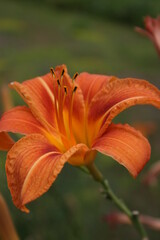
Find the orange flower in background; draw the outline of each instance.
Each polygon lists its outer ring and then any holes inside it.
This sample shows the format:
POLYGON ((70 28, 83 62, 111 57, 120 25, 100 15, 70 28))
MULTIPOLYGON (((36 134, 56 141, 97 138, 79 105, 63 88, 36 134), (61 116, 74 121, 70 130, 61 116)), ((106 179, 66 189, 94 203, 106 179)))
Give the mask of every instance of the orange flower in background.
POLYGON ((23 211, 29 212, 25 205, 38 197, 48 190, 54 181, 66 162, 76 166, 85 165, 90 165, 94 160, 97 151, 112 157, 121 164, 125 166, 135 178, 150 158, 150 146, 148 140, 138 131, 128 125, 116 124, 110 123, 116 116, 125 109, 136 104, 150 104, 160 109, 160 92, 156 87, 144 80, 132 79, 133 78, 119 79, 115 77, 85 73, 77 74, 71 79, 67 72, 66 65, 56 67, 55 72, 52 68, 50 73, 21 83, 15 82, 11 83, 11 87, 15 89, 29 106, 18 106, 6 112, 2 117, 0 123, 0 131, 13 132, 28 135, 21 138, 8 152, 6 164, 6 169, 8 184, 15 205, 23 211))
POLYGON ((6 202, 3 197, 1 193, 0 194, 0 239, 5 240, 19 240, 19 238, 16 232, 11 216, 7 205, 6 202))
POLYGON ((158 181, 158 178, 160 174, 160 160, 151 165, 150 169, 148 171, 144 176, 142 180, 142 182, 146 185, 156 185, 158 181))
MULTIPOLYGON (((1 95, 2 97, 2 101, 3 109, 6 111, 10 109, 13 105, 10 93, 8 89, 8 86, 7 85, 3 85, 0 90, 1 95)), ((8 134, 4 132, 0 132, 0 150, 8 150, 13 146, 14 142, 14 141, 8 134)))
MULTIPOLYGON (((126 214, 118 212, 114 212, 109 214, 105 216, 104 215, 104 219, 110 226, 111 227, 116 227, 116 225, 121 224, 132 224, 130 220, 126 214)), ((143 214, 139 215, 140 222, 144 224, 150 228, 157 231, 160 231, 160 219, 158 218, 153 217, 148 215, 141 215, 143 214)), ((135 214, 139 214, 136 210, 135 214)))
POLYGON ((149 136, 155 133, 157 129, 157 127, 158 127, 156 123, 152 122, 144 122, 140 121, 142 122, 135 122, 131 125, 136 129, 139 130, 145 137, 149 136))
POLYGON ((0 150, 8 150, 13 146, 14 142, 10 136, 6 133, 5 132, 1 132, 0 135, 0 150))
POLYGON ((151 16, 148 16, 144 18, 145 30, 138 27, 135 28, 136 31, 148 37, 154 44, 156 48, 159 55, 160 55, 160 17, 159 15, 156 19, 149 17, 151 16))

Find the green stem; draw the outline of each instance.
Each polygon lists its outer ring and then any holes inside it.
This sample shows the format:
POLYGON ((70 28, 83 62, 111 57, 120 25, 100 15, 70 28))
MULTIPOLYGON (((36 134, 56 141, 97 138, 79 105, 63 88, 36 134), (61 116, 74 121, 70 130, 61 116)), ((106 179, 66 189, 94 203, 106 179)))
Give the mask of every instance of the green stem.
POLYGON ((139 233, 142 239, 143 240, 149 240, 147 236, 146 232, 143 226, 139 220, 139 215, 138 211, 132 211, 126 206, 124 202, 115 195, 110 186, 107 180, 105 180, 102 174, 93 163, 92 165, 88 165, 87 167, 90 173, 94 179, 96 181, 100 183, 103 187, 106 195, 108 199, 112 200, 114 203, 118 208, 120 210, 123 212, 128 216, 131 221, 133 225, 139 233))

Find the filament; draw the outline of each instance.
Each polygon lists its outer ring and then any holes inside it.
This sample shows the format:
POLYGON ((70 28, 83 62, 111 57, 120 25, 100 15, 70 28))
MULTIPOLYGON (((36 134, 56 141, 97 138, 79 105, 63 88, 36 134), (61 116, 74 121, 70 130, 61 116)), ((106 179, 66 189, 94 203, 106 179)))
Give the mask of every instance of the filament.
POLYGON ((79 73, 75 73, 72 79, 72 80, 71 84, 67 82, 67 79, 64 79, 65 70, 63 68, 61 74, 60 73, 57 77, 53 68, 51 68, 50 71, 52 75, 53 79, 53 93, 50 88, 43 78, 39 78, 42 84, 48 93, 54 106, 55 110, 55 118, 56 128, 53 127, 55 126, 51 126, 53 130, 52 132, 49 131, 46 135, 50 141, 50 142, 54 144, 60 149, 64 151, 77 143, 74 135, 73 126, 73 110, 75 94, 77 90, 77 86, 74 84, 74 80, 77 78, 78 74, 79 73), (66 80, 66 85, 64 85, 64 80, 66 80))
POLYGON ((72 126, 73 128, 72 123, 72 118, 73 108, 74 96, 77 89, 77 86, 75 86, 72 91, 71 100, 69 112, 69 126, 71 141, 73 141, 75 144, 75 137, 74 139, 73 131, 72 126))

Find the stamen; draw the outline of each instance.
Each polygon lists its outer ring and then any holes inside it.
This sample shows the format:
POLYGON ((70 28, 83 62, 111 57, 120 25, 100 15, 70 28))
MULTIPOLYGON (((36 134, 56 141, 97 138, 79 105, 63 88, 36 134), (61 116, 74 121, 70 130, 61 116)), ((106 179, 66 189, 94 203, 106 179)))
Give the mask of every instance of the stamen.
POLYGON ((64 86, 64 91, 67 96, 67 92, 69 92, 67 90, 67 86, 64 86))
POLYGON ((76 142, 73 134, 72 123, 72 118, 73 108, 74 96, 77 89, 77 86, 74 86, 74 87, 71 94, 73 94, 71 96, 71 100, 69 112, 69 125, 70 133, 71 143, 72 141, 75 145, 75 141, 76 142))
MULTIPOLYGON (((62 72, 56 77, 55 73, 53 68, 49 68, 53 78, 54 89, 52 95, 48 86, 47 85, 47 90, 54 104, 55 108, 55 115, 57 127, 57 134, 59 131, 59 137, 60 137, 57 142, 56 137, 53 140, 59 148, 63 149, 61 148, 67 149, 73 145, 76 144, 76 140, 74 134, 72 123, 73 119, 73 116, 74 96, 77 90, 78 86, 75 85, 74 82, 78 75, 78 73, 75 73, 72 79, 72 84, 66 86, 64 81, 66 80, 64 79, 65 69, 62 69, 62 72), (68 142, 68 138, 70 139, 68 142)), ((48 138, 53 138, 52 134, 51 132, 49 136, 48 134, 48 138)))
POLYGON ((53 77, 55 77, 55 73, 53 68, 51 66, 50 71, 53 77))
POLYGON ((75 93, 77 89, 77 86, 75 86, 73 90, 73 93, 75 93))
POLYGON ((63 68, 61 75, 61 77, 63 77, 65 70, 63 68))
POLYGON ((64 86, 64 91, 62 105, 62 111, 63 111, 65 99, 67 95, 68 90, 67 92, 67 86, 64 86))
MULTIPOLYGON (((62 91, 61 85, 59 79, 57 80, 58 88, 58 98, 56 98, 56 84, 55 86, 56 81, 54 81, 54 85, 53 94, 51 90, 43 79, 44 78, 39 78, 39 79, 41 83, 48 93, 55 107, 55 115, 57 123, 57 129, 52 127, 46 120, 46 127, 48 131, 45 131, 45 133, 49 140, 54 143, 57 147, 63 151, 64 149, 68 149, 70 147, 68 142, 67 140, 66 131, 64 125, 63 112, 63 108, 65 101, 65 97, 67 94, 67 86, 64 86, 64 91, 62 91), (61 98, 61 92, 63 92, 63 98, 61 98)), ((53 69, 51 69, 51 73, 54 73, 53 69)), ((54 78, 54 75, 53 76, 54 78)))
POLYGON ((57 127, 58 125, 58 113, 57 106, 56 91, 56 83, 54 78, 56 78, 56 76, 53 68, 50 69, 50 70, 53 77, 53 81, 54 79, 53 84, 53 94, 54 100, 55 112, 57 127))
POLYGON ((58 86, 61 87, 61 85, 59 79, 57 81, 58 86))
POLYGON ((72 79, 75 80, 79 74, 77 73, 79 72, 76 72, 73 77, 72 79))
POLYGON ((58 111, 57 110, 58 114, 58 118, 57 119, 59 130, 62 134, 66 135, 66 131, 64 123, 63 112, 63 107, 65 99, 63 99, 66 94, 63 94, 63 90, 62 92, 63 88, 60 86, 64 86, 63 85, 62 79, 63 80, 62 78, 60 83, 60 81, 58 78, 57 82, 58 86, 58 107, 57 105, 58 111))

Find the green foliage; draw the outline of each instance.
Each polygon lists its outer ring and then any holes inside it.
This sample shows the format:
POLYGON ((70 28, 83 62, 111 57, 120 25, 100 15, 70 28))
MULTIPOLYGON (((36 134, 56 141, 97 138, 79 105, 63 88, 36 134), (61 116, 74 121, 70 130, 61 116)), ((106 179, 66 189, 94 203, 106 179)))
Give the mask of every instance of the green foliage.
POLYGON ((85 11, 94 15, 96 15, 100 16, 104 18, 110 18, 116 21, 116 20, 134 24, 142 21, 142 18, 147 15, 155 16, 159 14, 160 6, 160 2, 157 0, 140 0, 142 1, 136 0, 120 0, 122 1, 116 0, 98 0, 100 1, 94 0, 81 0, 76 1, 72 0, 64 1, 66 0, 54 0, 49 2, 53 3, 52 4, 60 7, 65 9, 65 8, 78 10, 81 11, 85 11))
POLYGON ((142 20, 144 16, 149 15, 153 17, 156 17, 159 13, 160 15, 160 1, 158 0, 104 0, 53 0, 40 0, 42 1, 37 1, 52 7, 54 8, 56 7, 60 9, 81 12, 85 12, 90 14, 94 16, 98 16, 103 18, 106 19, 111 19, 115 21, 119 21, 124 22, 128 24, 142 24, 142 20))

